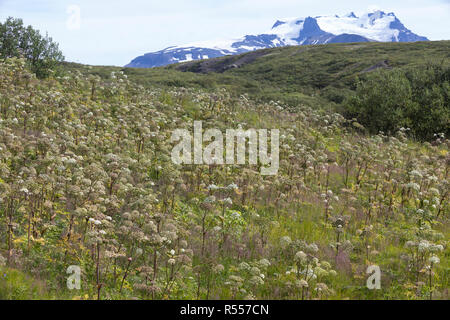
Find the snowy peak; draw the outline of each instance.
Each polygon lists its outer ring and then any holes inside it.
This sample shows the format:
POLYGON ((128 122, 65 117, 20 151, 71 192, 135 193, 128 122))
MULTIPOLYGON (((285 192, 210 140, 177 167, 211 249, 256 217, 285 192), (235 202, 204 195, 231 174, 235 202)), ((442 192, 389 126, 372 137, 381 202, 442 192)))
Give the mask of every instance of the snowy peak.
POLYGON ((326 33, 336 36, 344 34, 350 34, 359 36, 374 41, 386 42, 397 41, 426 41, 427 39, 423 37, 403 37, 401 40, 399 36, 407 34, 412 35, 414 34, 404 26, 393 13, 386 13, 382 11, 376 11, 363 14, 359 17, 353 12, 341 17, 336 15, 324 16, 318 16, 314 18, 309 17, 305 19, 300 19, 278 20, 272 29, 274 33, 289 40, 299 39, 300 41, 304 41, 304 36, 308 37, 322 35, 326 33), (301 30, 304 35, 295 37, 301 30))
POLYGON ((389 42, 396 38, 400 31, 401 30, 393 29, 389 26, 395 19, 395 15, 388 15, 381 11, 377 11, 372 13, 367 13, 359 17, 355 15, 338 18, 334 16, 325 16, 317 17, 318 23, 322 30, 326 31, 335 35, 348 34, 352 34, 361 36, 374 41, 389 42))
POLYGON ((403 25, 393 12, 387 13, 380 10, 375 10, 357 16, 353 11, 344 16, 335 15, 282 19, 276 21, 270 30, 258 35, 247 35, 239 39, 234 39, 193 44, 168 48, 157 52, 145 54, 133 60, 127 67, 147 68, 194 60, 213 58, 228 55, 238 54, 260 49, 292 45, 302 45, 355 42, 367 42, 371 41, 382 42, 404 42, 425 41, 429 39, 417 35, 403 25))

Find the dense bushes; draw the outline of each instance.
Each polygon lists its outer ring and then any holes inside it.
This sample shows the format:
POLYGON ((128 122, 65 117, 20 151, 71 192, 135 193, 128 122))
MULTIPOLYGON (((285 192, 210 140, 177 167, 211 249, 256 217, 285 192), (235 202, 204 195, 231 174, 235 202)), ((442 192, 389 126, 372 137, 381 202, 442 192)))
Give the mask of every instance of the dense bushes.
POLYGON ((22 20, 9 17, 4 23, 0 23, 0 59, 25 56, 30 66, 32 71, 40 78, 48 76, 50 70, 56 66, 60 62, 64 60, 62 53, 58 48, 58 44, 47 36, 43 37, 39 32, 30 26, 25 27, 22 20))
POLYGON ((110 74, 108 79, 72 72, 66 76, 38 79, 26 69, 24 59, 13 58, 0 63, 0 299, 68 298, 79 299, 272 299, 448 299, 450 255, 449 238, 449 140, 442 139, 433 145, 411 141, 400 131, 395 137, 358 135, 340 114, 312 107, 300 106, 291 110, 277 103, 257 103, 244 96, 236 99, 223 90, 210 93, 189 89, 165 90, 145 89, 120 72, 110 74), (192 130, 193 120, 203 120, 204 128, 217 128, 221 133, 234 127, 280 129, 280 169, 277 176, 261 176, 258 165, 176 165, 171 161, 172 131, 181 128, 192 130), (382 290, 368 290, 366 268, 376 264, 382 271, 382 290), (68 290, 68 266, 80 266, 80 290, 68 290))
POLYGON ((345 112, 348 117, 355 117, 374 134, 380 131, 388 133, 395 133, 400 127, 410 128, 413 136, 419 139, 428 140, 438 133, 444 133, 448 136, 450 129, 450 107, 449 103, 450 89, 449 81, 450 77, 450 68, 436 64, 429 64, 412 68, 378 71, 368 74, 365 79, 358 82, 356 92, 352 97, 347 100, 345 112))

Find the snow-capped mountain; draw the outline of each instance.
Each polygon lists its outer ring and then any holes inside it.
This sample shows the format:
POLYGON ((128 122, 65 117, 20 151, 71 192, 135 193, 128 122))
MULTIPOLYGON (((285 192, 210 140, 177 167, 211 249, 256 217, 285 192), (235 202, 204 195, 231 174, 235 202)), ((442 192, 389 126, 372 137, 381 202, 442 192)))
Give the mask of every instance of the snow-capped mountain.
POLYGON ((323 16, 277 20, 270 31, 257 35, 247 35, 239 39, 197 43, 181 46, 170 47, 160 51, 146 54, 134 59, 126 67, 148 68, 188 61, 212 58, 228 55, 238 54, 260 49, 292 45, 309 45, 333 43, 368 42, 372 41, 385 42, 402 42, 429 41, 426 37, 418 36, 404 26, 394 13, 386 13, 382 11, 376 11, 357 16, 353 12, 344 16, 323 16))

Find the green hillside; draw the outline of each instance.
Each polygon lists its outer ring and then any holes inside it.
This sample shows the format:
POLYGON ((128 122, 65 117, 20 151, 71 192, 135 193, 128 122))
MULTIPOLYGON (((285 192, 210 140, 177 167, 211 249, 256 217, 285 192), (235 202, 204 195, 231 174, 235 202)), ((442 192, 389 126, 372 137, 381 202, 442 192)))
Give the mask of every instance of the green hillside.
POLYGON ((107 80, 112 72, 122 71, 133 81, 148 88, 155 87, 166 89, 177 88, 195 88, 213 92, 223 87, 235 97, 246 95, 256 102, 277 101, 290 106, 294 109, 301 105, 340 112, 348 119, 355 119, 366 127, 369 132, 375 134, 381 131, 391 135, 401 128, 411 128, 410 136, 419 140, 430 140, 437 134, 450 135, 450 41, 403 43, 362 43, 288 47, 261 50, 239 55, 172 65, 164 68, 140 69, 105 67, 93 67, 66 63, 65 69, 80 71, 85 74, 96 74, 107 80))
POLYGON ((393 69, 420 66, 430 63, 441 63, 448 67, 450 55, 450 41, 402 43, 372 43, 334 44, 314 46, 286 47, 261 50, 236 56, 230 56, 207 60, 184 63, 161 68, 139 69, 108 67, 93 67, 71 64, 69 68, 100 75, 105 78, 109 77, 111 71, 122 71, 137 83, 148 86, 200 88, 210 90, 220 87, 225 87, 232 93, 249 95, 253 98, 267 100, 278 100, 289 103, 323 104, 328 101, 342 102, 348 91, 354 89, 356 77, 363 77, 368 72, 378 69, 393 69), (233 64, 240 68, 230 68, 233 64))

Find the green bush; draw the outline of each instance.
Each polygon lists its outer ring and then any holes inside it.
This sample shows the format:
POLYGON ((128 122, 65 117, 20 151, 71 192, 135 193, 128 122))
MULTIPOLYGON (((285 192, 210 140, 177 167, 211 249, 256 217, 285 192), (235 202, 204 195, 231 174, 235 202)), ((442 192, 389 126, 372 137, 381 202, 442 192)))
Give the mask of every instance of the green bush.
POLYGON ((55 67, 60 62, 65 59, 57 44, 47 35, 43 37, 38 30, 33 29, 31 26, 25 27, 22 20, 9 17, 4 23, 0 23, 0 58, 23 57, 27 59, 31 69, 38 77, 42 78, 48 76, 51 69, 55 67))
POLYGON ((346 101, 346 116, 355 118, 373 133, 381 131, 393 134, 402 127, 411 129, 411 133, 418 139, 425 140, 433 139, 434 134, 441 133, 449 134, 450 108, 449 104, 450 88, 449 84, 450 74, 450 69, 441 65, 429 64, 405 69, 385 70, 376 71, 365 76, 365 80, 358 80, 356 93, 346 101))

